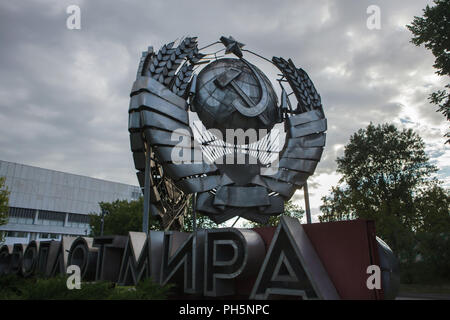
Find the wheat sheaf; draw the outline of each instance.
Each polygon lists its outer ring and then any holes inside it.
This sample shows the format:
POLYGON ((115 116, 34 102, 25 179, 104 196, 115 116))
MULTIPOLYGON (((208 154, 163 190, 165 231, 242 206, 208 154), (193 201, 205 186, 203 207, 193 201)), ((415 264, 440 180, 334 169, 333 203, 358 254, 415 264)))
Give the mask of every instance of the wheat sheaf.
POLYGON ((157 53, 153 51, 153 47, 149 47, 148 51, 144 53, 138 72, 142 76, 148 76, 156 80, 167 87, 173 92, 179 96, 185 98, 195 65, 199 64, 204 55, 199 52, 197 41, 197 37, 187 37, 180 41, 178 46, 174 47, 175 42, 173 42, 163 45, 157 53))

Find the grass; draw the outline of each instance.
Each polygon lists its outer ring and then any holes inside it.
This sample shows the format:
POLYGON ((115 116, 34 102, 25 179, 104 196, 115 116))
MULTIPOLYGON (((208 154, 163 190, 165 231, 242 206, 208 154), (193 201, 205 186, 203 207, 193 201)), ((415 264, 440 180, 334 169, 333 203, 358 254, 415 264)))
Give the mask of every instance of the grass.
POLYGON ((402 293, 423 294, 450 294, 450 284, 433 285, 417 284, 402 284, 401 283, 399 292, 402 293))
POLYGON ((157 300, 166 299, 172 287, 171 285, 161 286, 153 281, 149 278, 139 282, 136 286, 122 287, 106 281, 94 282, 82 282, 80 290, 69 290, 66 285, 66 277, 62 276, 51 278, 38 278, 40 277, 25 279, 14 275, 0 276, 0 300, 100 300, 157 300))

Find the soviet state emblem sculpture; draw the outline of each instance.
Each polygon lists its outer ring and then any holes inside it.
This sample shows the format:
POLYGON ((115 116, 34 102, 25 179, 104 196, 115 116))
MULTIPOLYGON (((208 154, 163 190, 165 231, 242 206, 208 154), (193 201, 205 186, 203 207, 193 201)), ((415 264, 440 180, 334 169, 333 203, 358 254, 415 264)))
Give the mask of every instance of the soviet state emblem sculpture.
POLYGON ((270 82, 257 67, 242 59, 223 58, 209 63, 198 75, 195 94, 191 107, 198 115, 207 129, 220 129, 225 138, 225 129, 255 129, 264 128, 271 129, 275 123, 279 120, 276 94, 270 82))
POLYGON ((180 225, 190 196, 194 195, 194 210, 220 223, 237 216, 261 223, 266 223, 270 216, 283 214, 284 202, 292 197, 295 191, 304 186, 309 176, 313 174, 322 154, 325 141, 326 122, 320 97, 305 70, 296 67, 292 61, 276 57, 269 60, 249 50, 244 49, 244 45, 230 37, 222 37, 218 41, 199 49, 196 37, 180 40, 177 47, 173 42, 165 45, 156 53, 151 46, 142 56, 135 82, 132 89, 129 111, 129 127, 131 148, 139 181, 152 214, 161 218, 165 229, 176 228, 180 225), (270 67, 275 66, 278 70, 279 100, 271 82, 259 67, 249 62, 250 58, 264 62, 270 67))

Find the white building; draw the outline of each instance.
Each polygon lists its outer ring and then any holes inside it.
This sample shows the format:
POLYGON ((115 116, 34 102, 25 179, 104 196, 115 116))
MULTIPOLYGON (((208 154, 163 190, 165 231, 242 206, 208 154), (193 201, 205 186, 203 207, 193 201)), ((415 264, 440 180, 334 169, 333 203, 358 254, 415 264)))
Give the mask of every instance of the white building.
POLYGON ((88 214, 93 213, 100 213, 99 202, 111 202, 117 200, 137 200, 141 195, 140 187, 78 175, 9 162, 0 160, 0 177, 6 177, 6 187, 10 193, 9 202, 8 223, 0 227, 0 232, 4 232, 6 236, 5 244, 27 243, 31 240, 59 240, 62 235, 87 235, 90 231, 88 214))

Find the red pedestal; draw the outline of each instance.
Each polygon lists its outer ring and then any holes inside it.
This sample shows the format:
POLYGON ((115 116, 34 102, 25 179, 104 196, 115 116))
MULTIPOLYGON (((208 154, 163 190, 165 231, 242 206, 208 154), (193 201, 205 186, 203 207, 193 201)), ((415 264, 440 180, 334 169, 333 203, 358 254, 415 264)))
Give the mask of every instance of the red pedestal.
MULTIPOLYGON (((383 299, 383 294, 382 289, 378 290, 369 290, 366 285, 366 281, 370 275, 366 273, 368 265, 379 265, 379 259, 375 234, 375 226, 373 221, 361 220, 348 221, 323 223, 307 224, 303 225, 304 229, 313 245, 338 293, 342 299, 365 299, 374 300, 383 299)), ((271 241, 276 228, 272 227, 254 229, 263 238, 267 249, 271 241)))

